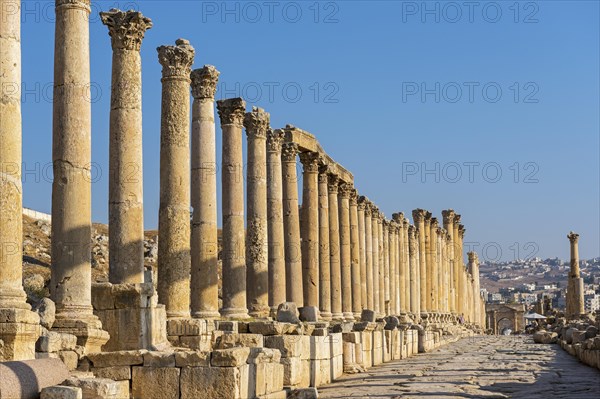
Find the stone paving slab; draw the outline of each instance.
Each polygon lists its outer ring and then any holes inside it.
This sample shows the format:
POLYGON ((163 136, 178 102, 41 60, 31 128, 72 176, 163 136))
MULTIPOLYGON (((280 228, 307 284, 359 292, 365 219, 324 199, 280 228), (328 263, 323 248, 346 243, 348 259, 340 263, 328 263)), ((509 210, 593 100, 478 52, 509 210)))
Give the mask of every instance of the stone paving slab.
POLYGON ((600 371, 583 364, 556 345, 534 344, 530 337, 512 336, 484 336, 464 339, 432 352, 385 364, 371 369, 365 373, 345 376, 332 384, 319 388, 319 397, 325 399, 367 398, 374 399, 433 399, 468 398, 563 399, 600 399, 600 371))

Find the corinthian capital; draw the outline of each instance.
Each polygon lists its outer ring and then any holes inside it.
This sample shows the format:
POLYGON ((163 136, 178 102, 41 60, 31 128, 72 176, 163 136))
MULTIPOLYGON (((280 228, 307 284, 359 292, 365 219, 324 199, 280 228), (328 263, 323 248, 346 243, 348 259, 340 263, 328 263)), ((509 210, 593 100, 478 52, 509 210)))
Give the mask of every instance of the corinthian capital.
POLYGON ((579 238, 579 234, 576 233, 572 231, 567 235, 567 237, 571 243, 577 243, 579 238))
POLYGON ((455 213, 452 209, 447 209, 449 210, 443 210, 442 212, 444 226, 450 223, 453 223, 454 219, 455 213))
POLYGON ((459 224, 461 220, 461 215, 456 213, 454 215, 454 222, 455 224, 459 224))
POLYGON ((284 143, 282 146, 282 160, 285 162, 296 162, 296 155, 297 157, 299 151, 297 143, 289 142, 288 143, 284 143))
POLYGON ((466 230, 464 226, 465 225, 460 224, 458 227, 459 236, 461 239, 464 238, 465 232, 466 234, 466 230))
POLYGON ((418 209, 412 210, 413 219, 415 223, 417 223, 424 222, 427 210, 426 212, 424 209, 418 209))
POLYGON ((315 152, 302 152, 299 156, 304 169, 304 173, 319 173, 320 157, 319 153, 315 152))
POLYGON ((470 251, 472 252, 468 252, 468 259, 470 263, 478 263, 479 261, 478 256, 476 252, 470 251))
POLYGON ((353 188, 352 184, 346 183, 341 183, 339 187, 339 193, 341 197, 345 199, 349 199, 353 188))
POLYGON ((191 67, 194 61, 195 51, 188 40, 182 39, 178 39, 175 46, 161 46, 157 48, 159 61, 163 68, 162 71, 163 78, 177 77, 189 79, 191 72, 191 67))
POLYGON ((213 65, 205 65, 203 68, 197 69, 191 72, 191 84, 192 94, 195 99, 214 99, 217 90, 217 86, 220 73, 213 65))
POLYGON ((245 101, 241 98, 230 98, 232 99, 218 100, 217 103, 217 108, 219 116, 221 121, 221 125, 235 125, 241 127, 243 123, 245 113, 246 105, 245 101))
POLYGON ((350 205, 353 206, 358 206, 358 193, 357 189, 353 188, 350 193, 350 205))
POLYGON ((437 229, 439 225, 438 219, 436 217, 432 217, 430 222, 432 227, 437 229))
POLYGON ((124 12, 117 9, 112 9, 108 12, 101 12, 100 16, 103 24, 107 26, 108 28, 113 50, 120 49, 140 51, 141 45, 146 31, 152 27, 152 20, 143 16, 142 13, 135 11, 128 11, 124 12))
POLYGON ((273 153, 281 153, 282 149, 282 145, 284 141, 285 135, 284 131, 280 129, 275 129, 277 130, 272 130, 268 131, 267 136, 267 151, 273 153))
POLYGON ((338 190, 340 185, 340 180, 338 176, 333 174, 328 174, 328 190, 330 194, 338 194, 338 190))
POLYGON ((246 130, 247 136, 253 138, 259 138, 266 139, 268 130, 270 125, 270 114, 263 109, 258 107, 253 107, 251 112, 246 113, 244 119, 244 126, 246 130))
POLYGON ((401 212, 397 213, 393 213, 392 215, 392 218, 396 223, 401 224, 403 223, 404 216, 405 215, 401 212))

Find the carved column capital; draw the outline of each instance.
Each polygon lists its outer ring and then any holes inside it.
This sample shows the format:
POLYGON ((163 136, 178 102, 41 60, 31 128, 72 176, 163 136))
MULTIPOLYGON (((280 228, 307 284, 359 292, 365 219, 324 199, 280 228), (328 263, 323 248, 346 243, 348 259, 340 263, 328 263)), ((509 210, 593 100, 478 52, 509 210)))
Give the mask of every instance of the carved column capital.
POLYGON ((284 143, 285 134, 280 128, 275 130, 269 130, 267 133, 267 152, 274 153, 281 153, 282 149, 283 141, 284 143))
POLYGON ((413 219, 415 223, 424 222, 427 210, 426 212, 424 209, 419 209, 412 210, 413 219))
POLYGON ((432 217, 430 223, 432 227, 437 229, 439 225, 438 219, 436 217, 432 217))
POLYGON ((338 194, 340 184, 340 180, 338 176, 333 174, 328 174, 328 190, 330 194, 338 194))
POLYGON ((567 235, 567 237, 571 243, 577 243, 579 238, 579 234, 576 233, 572 231, 567 235))
POLYGON ((316 152, 302 152, 299 156, 305 173, 319 173, 320 158, 320 154, 316 152))
POLYGON ((268 130, 270 125, 270 114, 263 109, 258 107, 253 107, 251 112, 246 113, 244 119, 244 127, 245 127, 247 136, 251 138, 255 138, 266 139, 268 130))
POLYGON ((353 206, 358 206, 358 191, 354 188, 353 188, 350 193, 350 205, 353 206))
POLYGON ((343 182, 339 185, 339 195, 344 199, 349 199, 353 188, 352 184, 351 184, 343 182))
POLYGON ((443 210, 442 213, 443 218, 443 222, 445 225, 449 223, 453 223, 454 219, 455 213, 452 209, 447 209, 449 210, 443 210))
POLYGON ((297 157, 299 151, 297 143, 289 142, 288 143, 284 143, 282 146, 282 160, 285 162, 296 162, 296 155, 297 157))
POLYGON ((428 211, 425 211, 425 219, 424 219, 426 223, 429 223, 430 222, 432 217, 432 213, 428 211))
POLYGON ((178 39, 175 46, 161 46, 157 48, 159 61, 163 68, 162 73, 163 79, 168 78, 184 78, 190 81, 191 67, 194 61, 195 51, 188 40, 182 39, 178 39))
POLYGON ((221 125, 236 125, 242 127, 245 114, 246 102, 241 98, 231 98, 233 99, 217 100, 217 108, 219 116, 221 121, 221 125))
POLYGON ((370 205, 371 211, 371 215, 373 219, 378 219, 380 218, 380 214, 379 209, 377 206, 372 203, 370 205))
POLYGON ((195 70, 191 72, 191 88, 193 99, 214 99, 216 94, 218 81, 220 73, 213 65, 206 65, 203 67, 195 70))
POLYGON ((476 252, 470 251, 472 252, 468 252, 468 259, 470 263, 478 263, 479 261, 478 255, 476 252))
POLYGON ((101 22, 108 27, 109 33, 111 40, 113 50, 119 49, 140 51, 141 46, 146 30, 152 28, 152 23, 151 19, 143 16, 141 12, 133 11, 123 11, 116 9, 112 9, 107 12, 100 12, 101 22))
POLYGON ((456 213, 454 215, 454 222, 455 224, 459 224, 461 220, 461 215, 456 213))
POLYGON ((397 213, 393 213, 392 215, 392 218, 396 223, 401 224, 403 223, 404 216, 405 215, 401 212, 397 213))
POLYGON ((458 227, 459 236, 462 240, 463 239, 466 232, 464 225, 460 224, 458 227))

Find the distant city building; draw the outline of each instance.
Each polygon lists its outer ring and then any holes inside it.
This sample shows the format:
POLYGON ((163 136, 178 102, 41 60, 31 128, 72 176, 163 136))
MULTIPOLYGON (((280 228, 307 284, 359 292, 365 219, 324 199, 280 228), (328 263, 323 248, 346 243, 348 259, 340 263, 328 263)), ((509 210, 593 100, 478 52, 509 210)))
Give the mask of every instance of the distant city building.
POLYGON ((596 310, 600 310, 600 295, 595 293, 593 294, 584 295, 584 301, 585 311, 588 313, 592 313, 596 311, 596 310))

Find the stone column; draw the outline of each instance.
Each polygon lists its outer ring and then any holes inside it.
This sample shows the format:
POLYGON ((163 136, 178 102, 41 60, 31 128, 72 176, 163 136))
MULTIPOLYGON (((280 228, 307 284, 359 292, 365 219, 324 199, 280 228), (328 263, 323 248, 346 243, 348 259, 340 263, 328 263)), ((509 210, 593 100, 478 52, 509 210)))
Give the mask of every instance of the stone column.
POLYGON ((140 47, 146 31, 152 27, 152 21, 138 12, 132 11, 125 12, 113 9, 109 12, 100 13, 102 22, 108 27, 113 49, 111 97, 109 154, 110 158, 109 173, 109 282, 116 283, 144 283, 144 238, 143 205, 142 142, 142 80, 140 47))
POLYGON ((38 315, 30 311, 22 284, 22 185, 21 181, 22 141, 21 91, 20 0, 0 0, 0 343, 0 361, 35 359, 35 343, 40 333, 38 315))
POLYGON ((194 60, 194 50, 187 40, 178 39, 175 46, 162 46, 157 49, 159 61, 162 66, 162 105, 161 128, 159 232, 158 255, 158 291, 160 303, 165 304, 168 318, 185 318, 190 316, 190 277, 191 267, 190 248, 191 242, 190 219, 190 149, 189 145, 190 131, 190 102, 191 66, 194 60))
POLYGON ((397 226, 395 222, 391 221, 389 224, 389 244, 390 282, 389 286, 390 294, 390 315, 398 315, 399 313, 397 308, 397 304, 396 300, 397 296, 397 286, 398 288, 396 277, 397 268, 396 265, 396 230, 397 226))
POLYGON ((345 320, 354 320, 352 305, 352 273, 350 231, 350 217, 349 200, 353 187, 347 183, 341 183, 339 189, 339 218, 340 240, 340 257, 341 269, 342 291, 342 309, 345 320))
POLYGON ((366 204, 365 197, 361 197, 358 199, 357 210, 358 236, 360 276, 361 292, 361 309, 368 309, 367 288, 367 271, 366 248, 366 237, 365 214, 366 204))
POLYGON ((439 265, 438 248, 438 238, 437 229, 439 228, 439 224, 437 218, 433 217, 430 220, 430 243, 431 265, 430 269, 431 281, 430 293, 431 297, 431 311, 438 313, 440 312, 440 297, 438 292, 440 271, 439 265))
POLYGON ((269 288, 269 304, 272 312, 276 312, 279 304, 286 302, 286 270, 284 246, 285 241, 283 215, 282 163, 281 162, 282 146, 284 139, 284 132, 280 129, 268 132, 267 143, 267 201, 268 223, 268 266, 269 280, 268 284, 269 288))
POLYGON ((383 264, 384 291, 384 307, 383 311, 385 315, 390 315, 390 304, 391 300, 390 289, 390 267, 389 244, 389 223, 386 219, 382 219, 382 234, 383 264))
POLYGON ((447 312, 454 314, 456 313, 455 308, 455 300, 453 283, 454 279, 454 274, 452 266, 452 262, 450 257, 452 246, 452 242, 450 233, 444 228, 444 234, 443 241, 445 264, 446 272, 444 276, 445 282, 445 293, 447 305, 447 312))
POLYGON ((360 320, 362 309, 362 271, 360 261, 360 238, 359 225, 358 202, 358 194, 356 189, 352 189, 350 197, 350 236, 351 258, 352 282, 352 306, 354 317, 358 320, 360 320))
POLYGON ((431 212, 426 211, 425 215, 424 226, 425 245, 426 269, 426 300, 427 310, 431 312, 433 310, 432 305, 433 300, 431 292, 432 290, 432 281, 433 277, 432 272, 432 243, 430 234, 431 232, 431 220, 432 216, 431 212))
POLYGON ((331 286, 330 249, 329 202, 328 167, 322 164, 319 169, 319 263, 319 303, 321 319, 328 321, 332 318, 331 307, 331 286))
POLYGON ((301 310, 302 319, 309 321, 318 321, 312 319, 310 315, 318 314, 319 296, 319 196, 318 188, 319 166, 319 154, 315 152, 305 152, 300 154, 300 159, 303 166, 303 191, 302 210, 303 214, 301 227, 302 247, 302 262, 303 296, 305 309, 301 310), (311 312, 308 307, 314 308, 311 312))
POLYGON ((193 211, 191 233, 191 315, 195 318, 219 318, 218 293, 218 239, 216 137, 214 107, 214 99, 217 87, 219 73, 214 66, 207 65, 202 68, 194 70, 191 74, 192 95, 194 99, 192 107, 191 194, 191 204, 193 211))
POLYGON ((384 241, 384 222, 385 218, 384 214, 380 212, 378 220, 378 246, 379 260, 378 264, 379 294, 379 313, 381 317, 386 316, 386 309, 385 286, 385 270, 386 262, 385 264, 384 241))
POLYGON ((374 290, 374 282, 373 278, 374 274, 373 267, 373 245, 372 212, 372 205, 369 200, 365 198, 365 248, 366 270, 367 296, 367 301, 366 308, 370 310, 374 310, 375 297, 374 290))
POLYGON ((380 291, 379 276, 380 272, 379 241, 379 232, 380 214, 378 208, 373 205, 371 210, 372 224, 372 239, 373 273, 373 294, 374 298, 373 309, 378 316, 381 312, 380 303, 380 291))
POLYGON ((297 165, 298 146, 294 143, 284 143, 282 150, 283 182, 283 213, 285 241, 286 283, 286 295, 287 301, 295 303, 299 308, 303 306, 302 269, 301 243, 299 213, 297 165))
POLYGON ((242 156, 243 128, 246 104, 241 97, 216 101, 221 124, 222 132, 222 237, 222 292, 223 304, 220 316, 230 318, 244 318, 248 317, 246 285, 247 281, 246 276, 244 206, 243 155, 242 156))
POLYGON ((457 301, 456 303, 457 313, 464 315, 466 312, 465 303, 466 305, 465 268, 462 261, 459 229, 460 215, 455 213, 453 223, 453 231, 452 235, 453 239, 454 267, 455 274, 457 275, 457 281, 458 283, 456 293, 457 301))
POLYGON ((579 258, 578 247, 579 234, 572 232, 570 232, 567 236, 570 242, 570 268, 567 297, 567 319, 576 319, 585 314, 583 288, 583 280, 580 276, 579 258))
POLYGON ((407 300, 410 288, 407 285, 407 278, 406 257, 405 234, 404 217, 403 213, 393 213, 393 220, 398 224, 398 297, 399 295, 398 304, 399 302, 398 313, 400 314, 408 312, 407 306, 407 300))
POLYGON ((447 253, 450 271, 452 278, 450 282, 450 295, 449 302, 450 312, 456 314, 458 310, 457 305, 458 299, 457 295, 458 291, 458 277, 457 268, 455 267, 454 244, 454 220, 455 212, 451 209, 442 211, 444 228, 447 232, 449 237, 449 247, 447 253))
MULTIPOLYGON (((53 170, 52 205, 52 258, 51 297, 56 304, 56 319, 53 329, 71 333, 78 336, 78 344, 88 352, 97 351, 109 338, 107 333, 101 330, 101 323, 93 313, 91 302, 91 128, 89 28, 90 0, 56 0, 53 114, 53 170)), ((4 36, 2 44, 9 42, 4 36)), ((7 143, 9 150, 14 148, 7 143)))
POLYGON ((329 189, 329 227, 330 249, 330 265, 332 318, 335 320, 343 320, 344 316, 342 310, 342 276, 340 256, 340 234, 339 211, 338 202, 339 178, 335 175, 329 173, 328 191, 329 189))
POLYGON ((409 268, 410 294, 410 311, 418 320, 420 317, 420 304, 418 272, 419 267, 418 260, 418 240, 416 234, 416 227, 410 224, 408 227, 409 252, 410 262, 409 268))
POLYGON ((427 313, 427 279, 426 262, 425 223, 426 210, 421 209, 417 209, 412 212, 415 225, 418 230, 418 234, 417 238, 419 245, 419 279, 420 301, 420 309, 421 313, 427 313))
POLYGON ((267 165, 266 144, 267 134, 270 124, 270 115, 261 108, 253 107, 251 112, 245 114, 244 123, 248 139, 247 162, 247 208, 246 241, 247 295, 247 306, 250 316, 256 318, 265 318, 269 316, 270 310, 268 298, 269 283, 268 270, 268 239, 267 190, 267 165))

